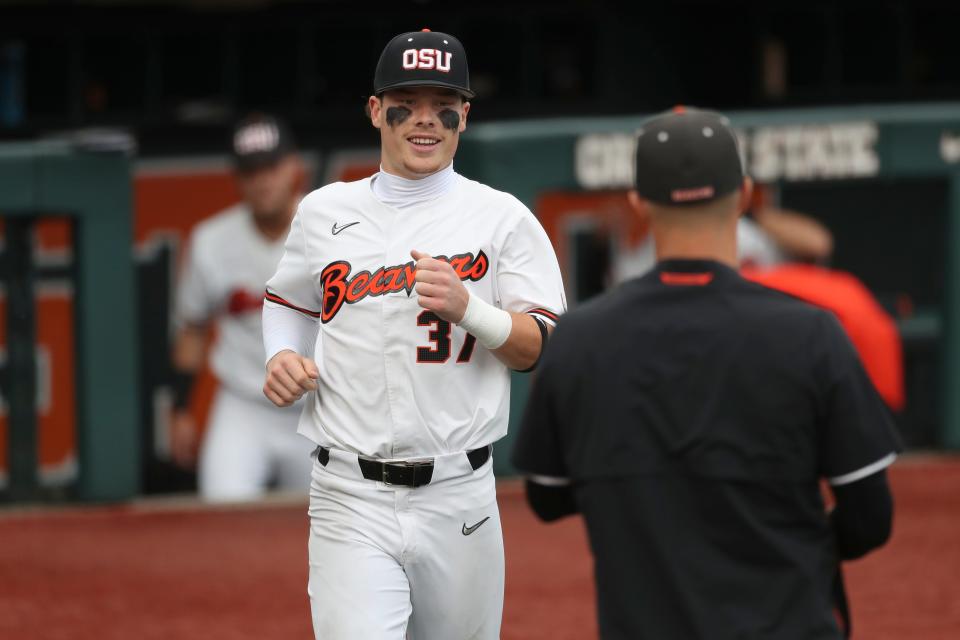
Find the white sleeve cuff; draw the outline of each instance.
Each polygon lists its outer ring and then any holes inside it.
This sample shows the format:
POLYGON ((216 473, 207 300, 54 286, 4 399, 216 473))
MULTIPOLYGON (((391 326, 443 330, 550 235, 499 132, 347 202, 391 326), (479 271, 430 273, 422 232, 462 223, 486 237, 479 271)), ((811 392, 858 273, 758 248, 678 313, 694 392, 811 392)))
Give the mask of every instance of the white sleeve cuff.
POLYGON ((284 306, 265 300, 262 313, 263 334, 266 362, 279 352, 285 350, 290 350, 302 355, 314 357, 314 350, 319 326, 319 322, 299 312, 284 306))
POLYGON ((832 486, 840 486, 853 483, 876 473, 888 467, 897 459, 897 453, 891 453, 877 461, 859 469, 839 476, 828 478, 828 483, 832 486))

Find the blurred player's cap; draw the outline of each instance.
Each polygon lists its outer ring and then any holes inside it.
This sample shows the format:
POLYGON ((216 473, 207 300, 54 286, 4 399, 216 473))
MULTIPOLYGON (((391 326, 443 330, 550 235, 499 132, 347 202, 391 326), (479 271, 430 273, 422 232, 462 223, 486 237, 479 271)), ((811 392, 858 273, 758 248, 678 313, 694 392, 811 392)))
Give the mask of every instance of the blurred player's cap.
POLYGON ((671 111, 654 117, 644 123, 637 133, 635 188, 640 196, 653 202, 666 205, 692 205, 704 203, 729 194, 738 189, 743 181, 744 173, 735 135, 727 118, 719 113, 690 108, 678 107, 671 111))
POLYGON ((234 130, 231 148, 231 154, 236 168, 240 171, 247 171, 271 165, 288 155, 296 151, 296 145, 292 134, 287 126, 276 117, 258 114, 250 116, 239 122, 234 130))
POLYGON ((374 76, 374 93, 378 94, 390 89, 415 86, 435 86, 453 89, 469 99, 476 95, 470 88, 468 67, 465 49, 458 39, 448 34, 425 29, 421 31, 404 33, 393 38, 386 46, 380 56, 374 76))

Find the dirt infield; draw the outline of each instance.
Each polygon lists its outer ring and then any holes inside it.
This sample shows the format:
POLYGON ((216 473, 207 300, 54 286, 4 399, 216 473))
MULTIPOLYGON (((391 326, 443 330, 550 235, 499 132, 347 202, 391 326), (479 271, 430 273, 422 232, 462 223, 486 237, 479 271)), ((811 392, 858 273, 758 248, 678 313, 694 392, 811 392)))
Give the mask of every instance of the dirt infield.
MULTIPOLYGON (((210 510, 178 507, 104 507, 30 513, 0 513, 0 639, 20 640, 204 639, 259 640, 312 638, 305 589, 306 518, 304 505, 210 510)), ((960 637, 960 502, 960 458, 914 459, 898 464, 892 474, 897 510, 894 540, 873 557, 846 566, 857 638, 873 640, 944 640, 960 637)), ((527 511, 516 483, 501 486, 501 506, 506 542, 508 575, 503 640, 596 638, 590 559, 581 522, 576 518, 551 526, 539 525, 527 511)))

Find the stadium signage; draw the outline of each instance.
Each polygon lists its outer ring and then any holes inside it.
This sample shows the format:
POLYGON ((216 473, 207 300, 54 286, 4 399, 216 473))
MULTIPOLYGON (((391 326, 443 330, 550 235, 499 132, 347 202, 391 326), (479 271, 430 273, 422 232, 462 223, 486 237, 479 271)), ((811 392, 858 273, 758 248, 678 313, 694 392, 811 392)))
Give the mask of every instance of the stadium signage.
POLYGON ((766 182, 782 179, 790 181, 866 177, 878 175, 880 163, 876 148, 878 129, 874 123, 866 122, 776 127, 760 127, 750 132, 745 146, 750 173, 757 181, 766 182))
MULTIPOLYGON (((880 160, 877 152, 878 128, 874 122, 847 122, 830 124, 771 126, 738 131, 741 153, 750 175, 759 181, 768 182, 777 180, 796 181, 868 177, 879 174, 880 160)), ((580 186, 589 190, 627 188, 632 185, 635 140, 633 134, 608 133, 580 135, 575 144, 574 173, 580 186)))
POLYGON ((578 184, 585 189, 628 188, 633 185, 634 159, 636 142, 633 134, 613 133, 611 134, 589 134, 581 136, 577 139, 575 147, 575 172, 578 184))

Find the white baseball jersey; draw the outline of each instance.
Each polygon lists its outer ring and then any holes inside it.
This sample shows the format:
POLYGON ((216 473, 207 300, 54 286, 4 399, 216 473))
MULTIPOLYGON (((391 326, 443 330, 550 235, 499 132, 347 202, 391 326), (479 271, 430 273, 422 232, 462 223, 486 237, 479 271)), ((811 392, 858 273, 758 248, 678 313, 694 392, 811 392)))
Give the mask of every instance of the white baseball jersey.
POLYGON ((259 232, 247 205, 237 204, 200 223, 192 234, 177 293, 176 320, 180 323, 202 324, 218 319, 219 334, 211 355, 211 365, 221 384, 242 395, 269 404, 262 392, 264 378, 261 310, 265 283, 275 271, 284 250, 282 240, 270 241, 259 232))
POLYGON ((331 184, 308 195, 300 204, 277 273, 268 281, 266 303, 286 306, 319 319, 321 324, 313 354, 320 372, 318 391, 309 395, 298 431, 320 445, 384 459, 428 457, 474 449, 496 441, 507 432, 510 374, 505 366, 463 330, 417 305, 412 248, 449 261, 469 290, 487 302, 510 312, 528 313, 550 324, 567 308, 559 267, 547 235, 532 213, 514 197, 455 174, 454 186, 437 198, 400 210, 382 203, 372 194, 371 179, 331 184))

